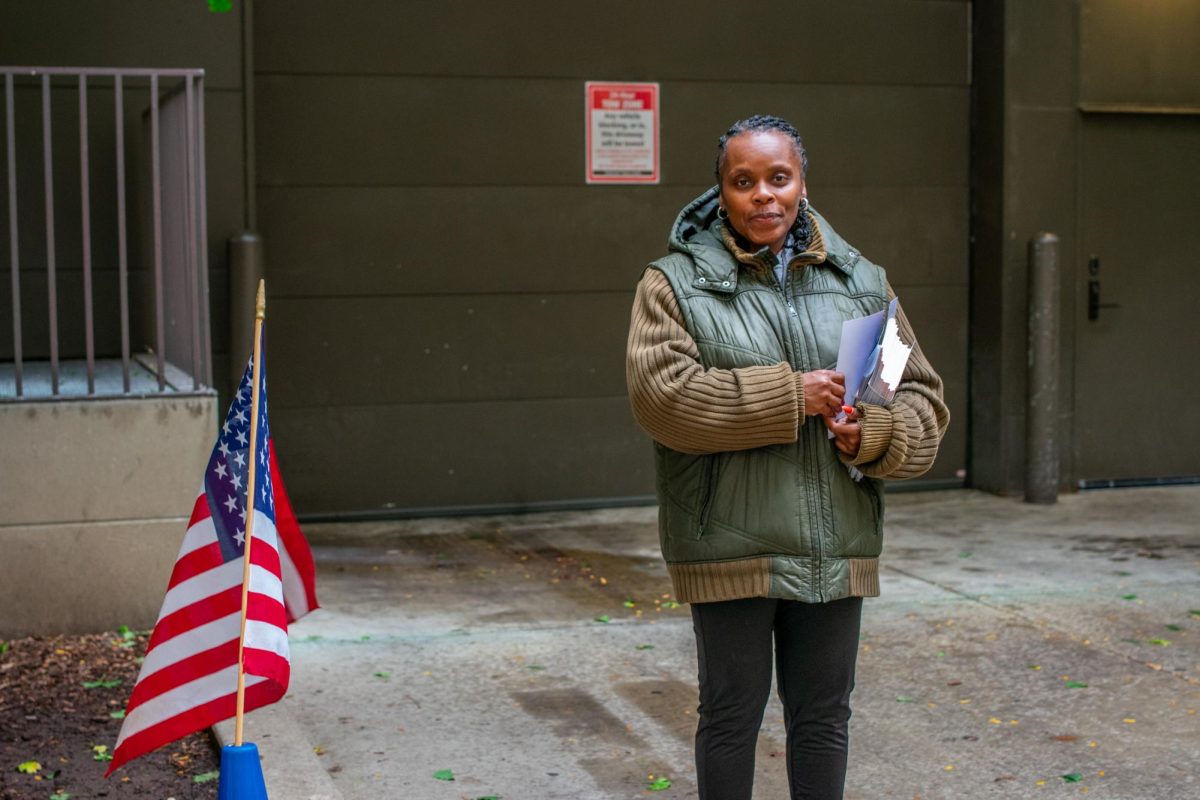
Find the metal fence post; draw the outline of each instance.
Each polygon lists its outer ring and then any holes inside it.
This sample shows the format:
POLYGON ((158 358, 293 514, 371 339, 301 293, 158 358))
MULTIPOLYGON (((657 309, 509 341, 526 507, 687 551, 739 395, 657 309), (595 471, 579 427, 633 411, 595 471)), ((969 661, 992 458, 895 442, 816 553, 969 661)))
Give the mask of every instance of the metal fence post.
POLYGON ((1032 503, 1055 503, 1057 499, 1059 453, 1057 432, 1058 380, 1058 355, 1060 339, 1059 298, 1059 239, 1054 233, 1038 233, 1030 242, 1029 254, 1028 357, 1028 386, 1026 424, 1026 468, 1025 501, 1032 503))
POLYGON ((264 277, 263 242, 260 236, 249 230, 229 239, 229 298, 230 320, 230 392, 235 392, 243 376, 253 343, 255 303, 258 281, 264 277))

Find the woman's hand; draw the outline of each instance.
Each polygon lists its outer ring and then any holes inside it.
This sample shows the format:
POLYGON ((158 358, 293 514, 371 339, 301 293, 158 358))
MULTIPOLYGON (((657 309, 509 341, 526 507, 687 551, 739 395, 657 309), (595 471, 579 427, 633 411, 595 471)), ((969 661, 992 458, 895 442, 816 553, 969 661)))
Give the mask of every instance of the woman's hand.
POLYGON ((841 453, 851 458, 855 457, 858 453, 861 442, 861 425, 859 420, 857 407, 844 420, 838 421, 829 416, 822 417, 828 429, 834 433, 835 437, 834 441, 837 448, 841 453))
POLYGON ((805 415, 822 415, 827 417, 838 414, 841 410, 845 393, 845 380, 843 374, 830 370, 817 370, 803 373, 802 379, 804 396, 805 415))

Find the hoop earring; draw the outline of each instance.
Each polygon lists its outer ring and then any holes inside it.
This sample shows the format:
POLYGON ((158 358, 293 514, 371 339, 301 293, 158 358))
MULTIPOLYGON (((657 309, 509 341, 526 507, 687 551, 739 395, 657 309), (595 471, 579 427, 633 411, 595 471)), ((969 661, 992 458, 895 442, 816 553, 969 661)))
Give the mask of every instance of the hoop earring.
POLYGON ((717 215, 719 219, 723 220, 727 220, 729 215, 727 211, 722 206, 718 206, 717 215))

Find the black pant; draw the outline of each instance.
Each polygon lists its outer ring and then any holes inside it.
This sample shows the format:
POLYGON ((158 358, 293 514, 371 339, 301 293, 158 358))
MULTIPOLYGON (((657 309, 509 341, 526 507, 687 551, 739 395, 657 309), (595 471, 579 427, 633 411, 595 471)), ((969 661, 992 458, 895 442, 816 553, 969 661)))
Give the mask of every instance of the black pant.
POLYGON ((849 699, 853 686, 863 599, 849 598, 821 605, 763 598, 691 604, 698 649, 700 700, 695 749, 700 800, 751 800, 756 742, 771 688, 773 637, 778 688, 785 711, 788 774, 792 800, 838 800, 843 794, 848 744, 849 699))

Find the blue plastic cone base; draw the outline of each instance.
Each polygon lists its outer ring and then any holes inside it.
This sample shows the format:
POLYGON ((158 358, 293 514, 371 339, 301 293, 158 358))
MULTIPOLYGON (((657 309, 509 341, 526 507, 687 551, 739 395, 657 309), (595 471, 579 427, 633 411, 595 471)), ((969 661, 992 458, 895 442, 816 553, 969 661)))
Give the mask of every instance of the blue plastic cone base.
POLYGON ((257 746, 253 743, 245 743, 239 746, 227 745, 222 747, 218 793, 218 800, 268 800, 257 746))

